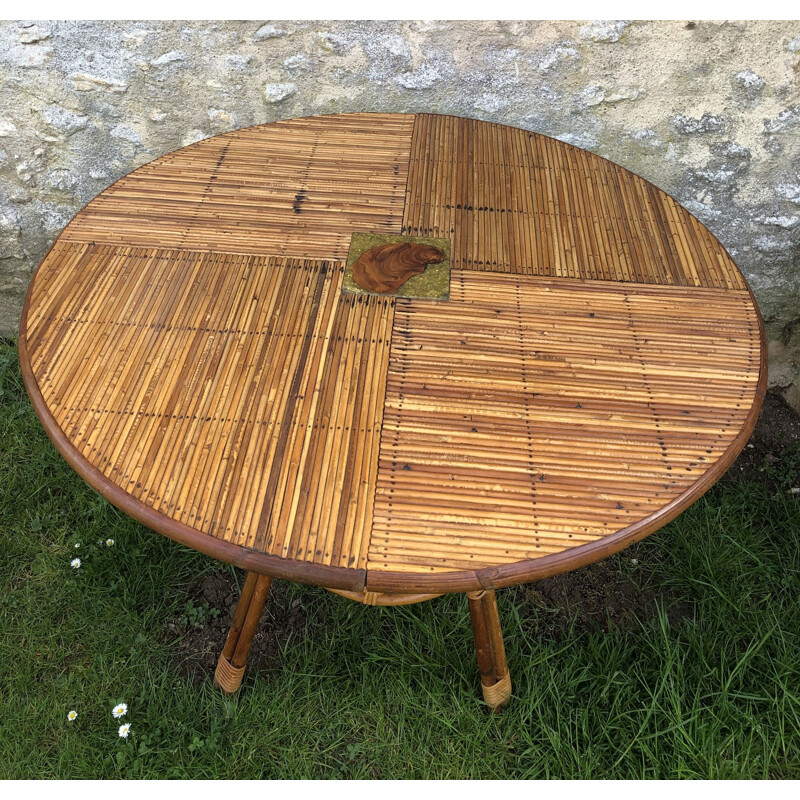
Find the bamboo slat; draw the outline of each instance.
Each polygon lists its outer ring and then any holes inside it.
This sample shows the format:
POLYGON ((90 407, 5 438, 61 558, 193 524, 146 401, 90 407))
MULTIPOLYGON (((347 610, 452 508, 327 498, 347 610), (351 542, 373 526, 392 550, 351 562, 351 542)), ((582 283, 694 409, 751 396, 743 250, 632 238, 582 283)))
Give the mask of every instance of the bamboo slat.
POLYGON ((533 558, 601 539, 666 505, 692 485, 727 448, 740 429, 754 400, 759 362, 757 315, 746 292, 538 278, 464 270, 451 277, 451 303, 436 306, 413 300, 398 301, 389 370, 373 528, 366 568, 371 572, 412 568, 418 571, 475 569, 533 558))
POLYGON ((603 556, 624 536, 641 536, 662 524, 721 474, 754 424, 764 386, 763 334, 757 309, 739 271, 713 236, 668 195, 612 163, 547 137, 495 124, 435 115, 354 114, 291 120, 224 134, 157 159, 114 184, 85 208, 58 238, 31 282, 20 336, 23 376, 47 431, 77 471, 122 508, 167 535, 256 571, 316 582, 361 597, 427 594, 514 582, 603 556), (342 292, 345 258, 354 231, 450 239, 452 250, 449 299, 441 301, 342 292))
POLYGON ((628 281, 660 284, 745 289, 745 284, 737 267, 712 235, 670 196, 619 166, 579 148, 527 131, 476 120, 418 113, 413 137, 402 232, 412 235, 453 238, 452 265, 465 269, 516 274, 628 281))
POLYGON ((352 231, 397 232, 402 218, 413 117, 394 114, 350 114, 288 120, 216 136, 153 161, 113 184, 78 214, 61 236, 71 241, 148 245, 204 251, 278 255, 339 260, 346 258, 352 231))
MULTIPOLYGON (((343 567, 363 567, 369 535, 393 301, 377 297, 344 296, 340 291, 343 268, 339 262, 92 245, 59 241, 52 251, 52 298, 46 291, 29 322, 31 363, 43 395, 59 427, 66 432, 83 456, 121 489, 169 517, 236 545, 293 559, 343 567), (74 268, 69 282, 61 280, 63 270, 74 268)), ((40 274, 47 281, 49 261, 40 274)))

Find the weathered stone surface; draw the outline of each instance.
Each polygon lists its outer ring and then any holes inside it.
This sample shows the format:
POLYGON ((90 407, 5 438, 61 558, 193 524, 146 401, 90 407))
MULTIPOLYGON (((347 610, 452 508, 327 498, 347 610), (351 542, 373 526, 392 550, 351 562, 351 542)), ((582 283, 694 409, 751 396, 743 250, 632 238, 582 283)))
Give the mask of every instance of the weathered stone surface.
POLYGON ((800 204, 800 183, 796 184, 780 184, 774 187, 776 194, 786 199, 791 203, 800 204))
POLYGON ((773 119, 763 121, 766 133, 784 133, 793 129, 800 128, 800 103, 783 110, 773 119))
POLYGON ((615 42, 619 41, 628 23, 624 21, 596 21, 588 26, 581 28, 580 33, 581 37, 597 42, 615 42))
POLYGON ((267 39, 278 38, 285 36, 287 32, 279 27, 268 23, 259 28, 254 37, 254 41, 262 41, 267 39))
POLYGON ((549 49, 548 53, 539 61, 538 66, 539 70, 543 72, 548 72, 557 67, 562 66, 571 62, 577 62, 580 58, 580 52, 570 43, 559 43, 549 49))
POLYGON ((720 116, 704 113, 700 119, 693 119, 679 114, 674 117, 673 121, 679 132, 686 134, 699 134, 716 133, 725 132, 727 125, 726 120, 720 116))
POLYGON ((401 86, 408 89, 427 89, 431 88, 442 79, 442 75, 435 65, 426 63, 421 65, 416 69, 397 76, 396 83, 401 86))
POLYGON ((49 38, 51 34, 49 29, 41 28, 37 24, 26 25, 20 30, 19 39, 20 43, 25 44, 30 44, 39 42, 49 38))
POLYGON ((756 92, 764 88, 764 81, 755 73, 750 70, 744 70, 735 74, 735 77, 738 84, 746 90, 756 92))
POLYGON ((311 69, 312 63, 308 57, 301 53, 299 53, 286 59, 283 63, 283 69, 288 73, 294 75, 299 73, 306 72, 311 69))
POLYGON ((264 96, 267 103, 274 104, 282 101, 294 94, 297 90, 296 84, 292 83, 269 83, 264 88, 264 96))
POLYGON ((669 192, 714 232, 746 274, 759 300, 770 339, 771 381, 800 403, 800 22, 632 22, 618 20, 571 22, 496 21, 480 22, 415 21, 105 22, 0 22, 0 334, 15 332, 29 275, 62 227, 86 202, 118 178, 159 155, 223 131, 294 116, 353 111, 428 111, 478 117, 534 130, 589 149, 636 172, 669 192))
POLYGON ((241 72, 254 67, 256 63, 256 58, 252 55, 227 54, 223 56, 222 63, 225 70, 241 72))
POLYGON ((19 214, 14 207, 9 204, 4 207, 0 205, 0 258, 19 258, 23 255, 20 244, 21 227, 19 214))
POLYGON ((185 53, 179 50, 174 50, 163 54, 149 62, 151 66, 162 66, 172 64, 179 62, 186 61, 187 57, 185 53))
POLYGON ((800 216, 784 216, 770 216, 759 219, 758 221, 765 225, 771 225, 786 229, 794 228, 800 221, 800 216))
POLYGON ((86 73, 74 73, 71 77, 73 84, 73 88, 77 91, 85 92, 105 89, 110 91, 123 92, 127 90, 127 83, 110 78, 86 73))
POLYGON ((601 86, 589 86, 582 93, 582 98, 585 105, 590 106, 598 105, 601 103, 614 103, 626 100, 634 100, 638 97, 640 93, 638 89, 627 87, 621 87, 615 90, 608 90, 601 86))
POLYGON ((131 126, 123 124, 118 124, 111 128, 109 132, 111 136, 137 144, 141 144, 142 142, 140 134, 134 129, 131 126))
POLYGON ((188 131, 187 131, 181 140, 181 146, 187 146, 193 144, 206 138, 210 135, 199 129, 193 129, 188 131))
POLYGON ((87 126, 88 120, 87 116, 70 110, 54 104, 46 107, 42 110, 42 117, 45 122, 53 128, 69 136, 87 126))

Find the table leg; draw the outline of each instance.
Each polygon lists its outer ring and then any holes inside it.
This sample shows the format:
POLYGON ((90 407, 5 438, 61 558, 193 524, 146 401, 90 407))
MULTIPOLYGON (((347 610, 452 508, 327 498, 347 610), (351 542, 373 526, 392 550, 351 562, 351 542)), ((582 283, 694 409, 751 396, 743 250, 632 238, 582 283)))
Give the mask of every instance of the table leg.
POLYGON ((269 590, 271 578, 254 572, 248 572, 227 638, 217 665, 214 678, 214 685, 226 694, 232 694, 237 691, 242 681, 247 657, 269 590))
POLYGON ((509 702, 511 694, 511 681, 507 665, 496 599, 495 590, 483 590, 467 593, 477 660, 481 676, 481 681, 484 700, 494 713, 498 713, 500 709, 509 702))

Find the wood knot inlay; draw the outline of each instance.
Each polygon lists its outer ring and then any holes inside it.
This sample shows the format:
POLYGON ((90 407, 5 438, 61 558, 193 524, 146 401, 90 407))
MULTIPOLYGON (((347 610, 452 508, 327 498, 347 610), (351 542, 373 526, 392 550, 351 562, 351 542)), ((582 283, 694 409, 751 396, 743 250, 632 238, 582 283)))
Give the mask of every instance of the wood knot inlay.
POLYGON ((353 279, 359 286, 368 291, 385 294, 395 292, 410 278, 423 272, 427 265, 439 263, 445 259, 445 253, 437 247, 413 242, 396 242, 376 246, 366 251, 353 263, 352 272, 353 279))

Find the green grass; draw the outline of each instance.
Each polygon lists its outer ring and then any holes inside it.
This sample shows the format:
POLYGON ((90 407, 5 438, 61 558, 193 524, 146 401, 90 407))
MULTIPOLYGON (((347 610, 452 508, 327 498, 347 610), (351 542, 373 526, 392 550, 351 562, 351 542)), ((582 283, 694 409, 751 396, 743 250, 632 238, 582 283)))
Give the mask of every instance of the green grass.
POLYGON ((208 622, 212 611, 193 602, 187 589, 199 575, 230 569, 143 528, 105 502, 66 466, 43 432, 23 391, 14 344, 2 343, 0 355, 0 777, 369 778, 800 778, 800 500, 784 490, 797 477, 798 451, 787 449, 770 468, 771 482, 724 481, 673 523, 636 547, 637 566, 628 550, 611 559, 613 575, 661 600, 634 609, 633 623, 602 625, 576 617, 567 621, 523 587, 499 593, 515 699, 500 718, 489 717, 481 705, 465 599, 456 595, 401 609, 366 608, 315 588, 276 582, 274 603, 286 610, 299 600, 305 623, 284 641, 280 659, 248 674, 238 698, 226 699, 212 689, 211 675, 189 669, 180 639, 208 622), (117 701, 128 703, 132 737, 120 740, 110 709, 117 701), (77 554, 84 562, 77 572, 68 563, 77 554), (69 709, 78 710, 78 721, 67 723, 69 709), (113 536, 113 548, 96 543, 113 536))

